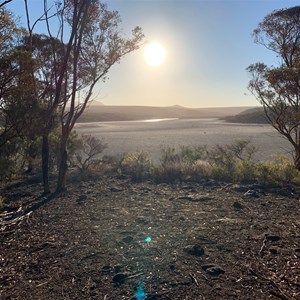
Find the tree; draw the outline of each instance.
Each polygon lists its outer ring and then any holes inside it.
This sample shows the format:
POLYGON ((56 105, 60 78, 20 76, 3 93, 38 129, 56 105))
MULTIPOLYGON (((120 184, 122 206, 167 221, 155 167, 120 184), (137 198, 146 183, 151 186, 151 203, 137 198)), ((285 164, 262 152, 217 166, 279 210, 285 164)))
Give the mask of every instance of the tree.
POLYGON ((68 61, 71 71, 66 70, 66 82, 64 91, 59 85, 55 89, 63 91, 63 104, 60 111, 62 132, 61 134, 60 165, 57 186, 58 193, 65 188, 65 182, 68 158, 66 148, 68 138, 77 120, 86 108, 88 103, 91 99, 95 85, 101 80, 105 80, 108 72, 113 65, 120 62, 120 59, 127 54, 139 48, 143 35, 139 27, 134 28, 132 32, 132 38, 123 38, 119 30, 120 17, 117 12, 109 12, 106 5, 97 1, 83 1, 77 0, 67 7, 65 21, 72 26, 71 33, 74 32, 74 36, 71 46, 71 52, 68 57, 68 61), (82 97, 79 99, 79 92, 82 97))
POLYGON ((121 58, 127 54, 139 48, 143 37, 140 27, 133 28, 131 39, 123 37, 118 27, 121 21, 119 14, 108 10, 106 5, 97 0, 68 0, 56 1, 56 11, 50 15, 51 8, 48 9, 47 0, 44 1, 44 11, 42 16, 31 25, 27 0, 24 0, 27 13, 28 39, 31 52, 34 53, 34 27, 37 22, 45 22, 47 30, 49 50, 48 67, 48 73, 40 73, 41 77, 36 77, 38 82, 44 84, 49 92, 45 98, 47 105, 47 116, 44 120, 45 133, 43 137, 43 154, 44 158, 43 169, 47 170, 47 135, 52 126, 54 116, 58 113, 60 117, 61 128, 60 151, 60 163, 57 184, 57 192, 64 190, 66 177, 68 156, 67 151, 67 142, 70 134, 77 120, 83 112, 91 99, 95 85, 100 81, 104 81, 108 72, 113 65, 120 62, 121 58), (57 17, 60 27, 52 26, 52 17, 57 17))
POLYGON ((278 57, 279 61, 277 66, 268 66, 263 63, 258 63, 250 65, 247 69, 252 78, 249 83, 248 88, 263 106, 266 117, 272 126, 289 141, 293 148, 294 166, 300 171, 300 5, 292 8, 276 10, 266 16, 254 31, 254 36, 255 42, 264 46, 275 53, 278 57))

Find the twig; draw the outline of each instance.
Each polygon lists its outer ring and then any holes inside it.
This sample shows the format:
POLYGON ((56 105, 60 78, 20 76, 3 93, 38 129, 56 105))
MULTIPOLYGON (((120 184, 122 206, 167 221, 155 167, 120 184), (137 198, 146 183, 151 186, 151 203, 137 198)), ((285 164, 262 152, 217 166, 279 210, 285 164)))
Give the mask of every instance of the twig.
POLYGON ((52 277, 49 277, 51 278, 47 281, 39 284, 35 287, 40 287, 48 283, 52 280, 52 277))
POLYGON ((263 256, 263 252, 266 246, 266 245, 267 240, 265 236, 264 239, 262 243, 262 245, 260 249, 259 254, 261 256, 263 256))
POLYGON ((189 273, 189 274, 193 281, 196 285, 197 286, 199 286, 198 282, 194 274, 193 273, 189 273))

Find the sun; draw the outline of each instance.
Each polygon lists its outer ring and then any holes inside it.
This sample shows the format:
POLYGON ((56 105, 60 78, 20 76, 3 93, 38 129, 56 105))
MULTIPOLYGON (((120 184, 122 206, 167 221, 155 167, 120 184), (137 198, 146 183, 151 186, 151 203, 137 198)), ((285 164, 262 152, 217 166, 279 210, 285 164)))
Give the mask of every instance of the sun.
POLYGON ((166 56, 164 47, 159 43, 157 42, 152 42, 145 47, 144 54, 144 58, 147 64, 151 66, 157 66, 161 65, 164 61, 166 56))

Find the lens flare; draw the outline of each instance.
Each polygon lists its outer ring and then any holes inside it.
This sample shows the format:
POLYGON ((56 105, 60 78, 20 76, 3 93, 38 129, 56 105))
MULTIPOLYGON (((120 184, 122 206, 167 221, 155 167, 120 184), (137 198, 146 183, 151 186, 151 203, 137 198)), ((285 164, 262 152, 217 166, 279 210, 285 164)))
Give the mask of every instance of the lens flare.
POLYGON ((143 288, 143 284, 141 280, 139 283, 139 284, 138 288, 135 294, 136 299, 139 300, 143 300, 145 299, 147 295, 144 290, 143 288))
POLYGON ((152 240, 150 236, 149 236, 145 238, 146 243, 149 244, 151 241, 152 240))

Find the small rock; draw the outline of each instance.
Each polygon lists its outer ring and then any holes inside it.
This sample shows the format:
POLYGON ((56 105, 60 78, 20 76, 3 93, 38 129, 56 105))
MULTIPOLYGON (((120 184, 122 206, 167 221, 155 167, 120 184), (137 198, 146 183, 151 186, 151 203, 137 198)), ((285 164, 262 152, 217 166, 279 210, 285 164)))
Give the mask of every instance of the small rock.
POLYGON ((111 187, 110 191, 111 189, 111 192, 120 192, 124 191, 124 189, 120 187, 111 187))
POLYGON ((236 201, 233 203, 233 207, 236 209, 244 209, 244 204, 243 206, 240 202, 236 201))
POLYGON ((215 267, 213 267, 206 269, 206 271, 209 275, 214 276, 218 276, 225 273, 225 272, 222 268, 214 266, 215 267))
POLYGON ((112 278, 112 282, 115 284, 121 285, 119 284, 121 284, 128 278, 128 274, 123 273, 119 273, 117 274, 112 278))
POLYGON ((127 236, 123 238, 122 241, 128 244, 132 242, 133 241, 133 237, 131 236, 127 236))
POLYGON ((115 265, 114 268, 114 272, 116 273, 120 273, 122 269, 122 266, 120 265, 115 265))
POLYGON ((194 245, 190 245, 184 248, 184 251, 189 254, 195 256, 203 256, 205 252, 203 248, 200 245, 196 244, 194 245))
POLYGON ((278 248, 274 247, 270 247, 269 252, 274 255, 277 255, 278 253, 278 248))
POLYGON ((87 196, 85 195, 80 195, 77 199, 77 203, 80 205, 85 204, 83 203, 87 200, 87 196))
POLYGON ((102 267, 101 271, 105 273, 108 273, 112 271, 112 267, 110 265, 106 265, 102 267))
POLYGON ((149 223, 144 217, 137 217, 135 221, 136 221, 136 223, 145 225, 149 223))
POLYGON ((248 196, 258 198, 259 197, 259 193, 258 195, 257 191, 253 190, 249 190, 245 192, 244 195, 244 196, 248 196))
POLYGON ((188 195, 183 195, 185 196, 180 196, 176 199, 181 200, 191 200, 192 198, 192 197, 188 195))
POLYGON ((210 268, 214 267, 216 265, 212 264, 205 264, 200 267, 205 271, 210 268))
POLYGON ((193 202, 206 202, 212 199, 211 197, 207 196, 191 195, 186 195, 184 196, 180 196, 176 199, 181 200, 187 200, 193 202))
POLYGON ((282 238, 276 235, 270 235, 266 234, 265 237, 266 241, 275 242, 279 241, 279 240, 282 238))

